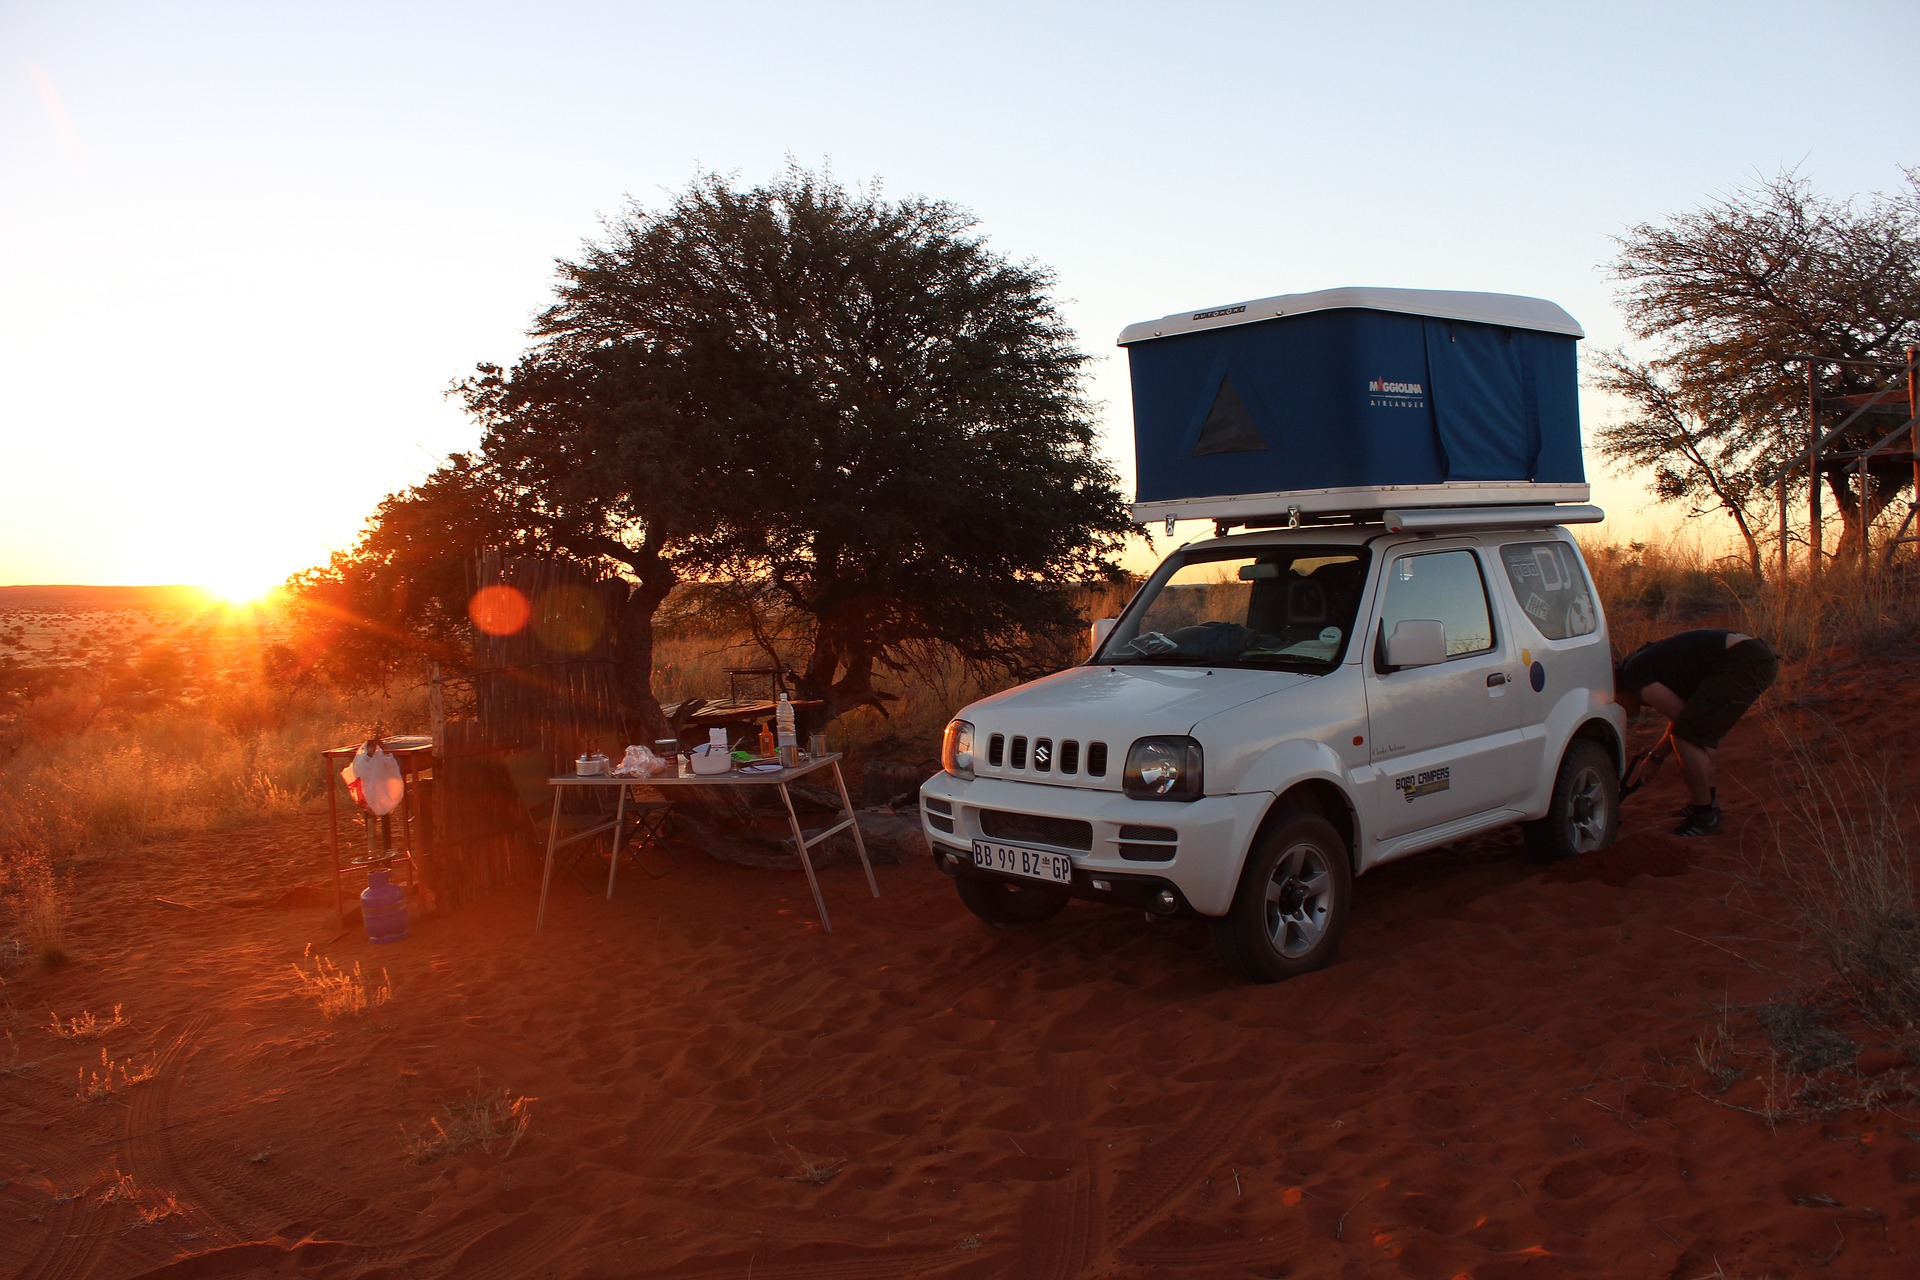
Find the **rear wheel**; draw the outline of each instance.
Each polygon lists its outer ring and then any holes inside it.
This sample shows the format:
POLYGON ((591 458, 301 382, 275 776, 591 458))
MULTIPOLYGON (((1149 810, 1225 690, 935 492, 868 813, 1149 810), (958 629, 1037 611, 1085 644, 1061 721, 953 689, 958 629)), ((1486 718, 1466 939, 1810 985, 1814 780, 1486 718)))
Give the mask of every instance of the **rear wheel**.
POLYGON ((1250 856, 1228 915, 1213 922, 1214 945, 1227 969, 1247 981, 1270 983, 1319 969, 1331 960, 1347 921, 1351 897, 1351 869, 1347 847, 1333 826, 1317 812, 1298 812, 1279 821, 1260 835, 1250 856))
POLYGON ((1021 926, 1041 923, 1059 914, 1071 897, 1066 890, 1038 884, 1029 885, 1007 881, 985 880, 962 877, 955 881, 960 898, 972 913, 991 924, 1006 926, 1021 926))
POLYGON ((1555 863, 1610 846, 1617 834, 1619 811, 1619 779, 1611 753, 1592 739, 1578 739, 1570 744, 1556 777, 1548 813, 1541 819, 1523 824, 1530 860, 1542 864, 1555 863))

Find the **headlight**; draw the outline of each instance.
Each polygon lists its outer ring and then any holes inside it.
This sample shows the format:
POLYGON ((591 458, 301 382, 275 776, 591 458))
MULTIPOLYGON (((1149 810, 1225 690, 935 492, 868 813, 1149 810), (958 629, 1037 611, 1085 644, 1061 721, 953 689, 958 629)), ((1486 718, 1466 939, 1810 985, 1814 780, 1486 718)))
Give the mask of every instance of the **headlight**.
POLYGON ((1146 737, 1136 741, 1129 750, 1123 777, 1123 793, 1135 799, 1193 801, 1203 795, 1203 764, 1201 746, 1189 736, 1146 737))
POLYGON ((943 770, 965 781, 974 778, 974 729, 970 722, 960 719, 950 720, 944 729, 941 756, 943 770))

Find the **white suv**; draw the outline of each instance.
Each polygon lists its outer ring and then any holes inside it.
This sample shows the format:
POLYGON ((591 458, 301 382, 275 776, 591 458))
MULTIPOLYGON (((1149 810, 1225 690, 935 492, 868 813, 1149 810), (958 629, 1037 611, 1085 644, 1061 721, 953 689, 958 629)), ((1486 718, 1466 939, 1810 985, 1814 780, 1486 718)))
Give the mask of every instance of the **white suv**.
POLYGON ((1237 976, 1266 983, 1315 969, 1330 960, 1348 918, 1352 877, 1381 863, 1520 821, 1535 859, 1549 862, 1606 846, 1616 829, 1625 722, 1614 700, 1605 620, 1575 541, 1557 522, 1599 519, 1596 508, 1539 506, 1383 512, 1378 522, 1247 532, 1189 543, 1161 564, 1116 622, 1095 623, 1096 650, 1085 664, 970 704, 946 727, 942 771, 921 788, 923 824, 935 857, 973 913, 997 925, 1040 923, 1076 896, 1166 915, 1209 917, 1219 956, 1237 976))

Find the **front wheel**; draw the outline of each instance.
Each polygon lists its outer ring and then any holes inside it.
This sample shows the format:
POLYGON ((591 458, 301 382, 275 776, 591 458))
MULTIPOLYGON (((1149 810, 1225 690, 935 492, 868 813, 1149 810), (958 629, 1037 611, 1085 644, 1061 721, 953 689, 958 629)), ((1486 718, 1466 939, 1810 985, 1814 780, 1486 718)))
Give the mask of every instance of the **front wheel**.
POLYGON ((955 881, 960 898, 971 912, 988 923, 1003 926, 1022 926, 1042 923, 1060 914, 1071 897, 1066 890, 1038 884, 1031 885, 997 880, 990 881, 963 877, 955 881))
POLYGON ((1334 827, 1318 813, 1298 812, 1276 823, 1259 837, 1245 867, 1229 913, 1212 924, 1215 947, 1227 969, 1247 981, 1271 983, 1319 969, 1331 960, 1347 921, 1351 896, 1351 871, 1348 850, 1334 827))
POLYGON ((1591 853, 1611 845, 1617 834, 1619 811, 1619 779, 1610 751, 1591 739, 1579 739, 1570 744, 1556 777, 1548 811, 1543 818, 1523 824, 1530 859, 1536 863, 1548 864, 1591 853))

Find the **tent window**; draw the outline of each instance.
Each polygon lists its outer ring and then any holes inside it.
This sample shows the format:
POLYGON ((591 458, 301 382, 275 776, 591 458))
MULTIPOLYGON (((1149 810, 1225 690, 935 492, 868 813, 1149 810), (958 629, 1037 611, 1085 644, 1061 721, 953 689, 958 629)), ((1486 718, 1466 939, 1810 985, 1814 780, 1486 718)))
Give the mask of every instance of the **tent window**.
POLYGON ((1194 456, 1236 452, 1266 451, 1267 446, 1244 401, 1230 380, 1223 379, 1194 447, 1194 456))

